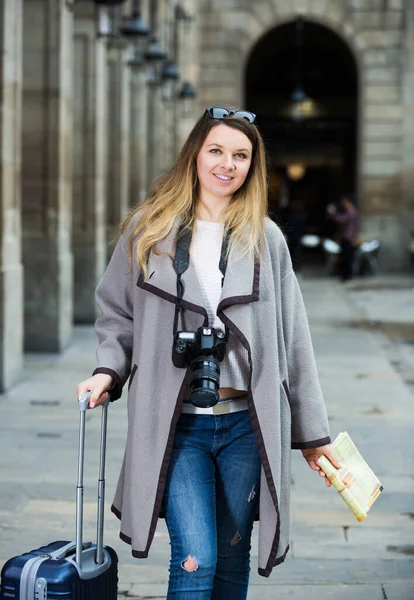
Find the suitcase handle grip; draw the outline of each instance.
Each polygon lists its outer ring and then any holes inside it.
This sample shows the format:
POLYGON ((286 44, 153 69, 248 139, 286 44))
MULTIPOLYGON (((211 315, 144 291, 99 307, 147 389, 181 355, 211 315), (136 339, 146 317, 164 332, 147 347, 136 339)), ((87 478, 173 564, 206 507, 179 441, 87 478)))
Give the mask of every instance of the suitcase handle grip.
MULTIPOLYGON (((76 498, 76 555, 75 560, 81 570, 82 568, 83 528, 83 505, 85 446, 86 412, 88 408, 91 396, 91 392, 86 392, 79 397, 78 402, 80 413, 78 464, 77 489, 76 498)), ((100 463, 99 468, 98 491, 97 530, 96 553, 95 559, 97 564, 102 564, 104 560, 103 549, 104 513, 105 485, 106 440, 107 436, 107 417, 109 402, 109 394, 107 399, 102 405, 101 433, 100 450, 100 463)))

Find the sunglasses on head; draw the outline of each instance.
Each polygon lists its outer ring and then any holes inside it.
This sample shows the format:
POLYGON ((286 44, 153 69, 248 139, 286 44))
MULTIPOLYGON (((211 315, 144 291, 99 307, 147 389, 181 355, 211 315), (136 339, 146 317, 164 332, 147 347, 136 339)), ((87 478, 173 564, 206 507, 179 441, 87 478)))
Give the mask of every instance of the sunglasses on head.
POLYGON ((224 119, 228 117, 233 115, 246 120, 250 123, 253 124, 257 116, 253 113, 248 111, 240 110, 234 110, 223 107, 219 107, 215 106, 216 107, 211 107, 206 109, 206 113, 212 118, 217 119, 224 119))

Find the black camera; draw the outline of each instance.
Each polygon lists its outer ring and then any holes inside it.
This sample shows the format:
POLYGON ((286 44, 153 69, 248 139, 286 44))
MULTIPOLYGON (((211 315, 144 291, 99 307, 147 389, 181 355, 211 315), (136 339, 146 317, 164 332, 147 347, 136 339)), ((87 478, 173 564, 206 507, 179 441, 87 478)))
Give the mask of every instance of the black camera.
POLYGON ((175 334, 172 353, 172 360, 175 367, 182 368, 190 367, 190 400, 193 405, 202 408, 213 407, 219 400, 219 388, 220 368, 218 363, 224 359, 227 335, 210 327, 201 327, 195 332, 179 331, 175 334))

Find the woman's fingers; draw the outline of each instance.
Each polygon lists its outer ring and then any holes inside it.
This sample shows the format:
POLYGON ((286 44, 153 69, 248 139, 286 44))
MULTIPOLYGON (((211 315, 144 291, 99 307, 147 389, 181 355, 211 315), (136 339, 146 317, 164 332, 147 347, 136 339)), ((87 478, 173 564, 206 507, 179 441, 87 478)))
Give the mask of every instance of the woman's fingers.
POLYGON ((90 408, 94 408, 101 405, 107 400, 108 396, 108 392, 104 391, 100 391, 94 390, 92 393, 89 405, 90 408))
POLYGON ((325 450, 325 452, 324 453, 333 465, 334 466, 338 469, 342 466, 339 462, 330 445, 329 448, 330 449, 325 450))
POLYGON ((89 403, 89 408, 94 408, 103 404, 108 399, 108 391, 111 387, 112 383, 112 377, 105 374, 97 374, 77 385, 77 393, 78 399, 83 394, 87 392, 91 392, 91 395, 89 403))

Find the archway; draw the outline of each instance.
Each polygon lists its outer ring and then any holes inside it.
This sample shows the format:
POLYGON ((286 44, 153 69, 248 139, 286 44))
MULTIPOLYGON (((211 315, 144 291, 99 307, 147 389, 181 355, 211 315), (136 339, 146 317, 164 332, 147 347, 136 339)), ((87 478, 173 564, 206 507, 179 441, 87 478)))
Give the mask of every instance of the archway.
POLYGON ((269 199, 269 209, 273 218, 284 227, 294 212, 300 213, 303 231, 325 237, 335 236, 334 224, 326 216, 326 204, 338 201, 342 194, 356 195, 357 187, 358 68, 351 50, 339 35, 324 25, 300 18, 273 28, 260 38, 250 53, 245 72, 245 106, 259 115, 257 121, 264 138, 271 161, 271 176, 272 188, 269 199))

